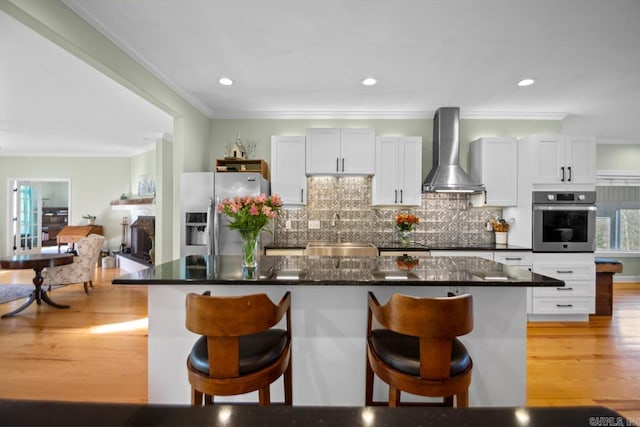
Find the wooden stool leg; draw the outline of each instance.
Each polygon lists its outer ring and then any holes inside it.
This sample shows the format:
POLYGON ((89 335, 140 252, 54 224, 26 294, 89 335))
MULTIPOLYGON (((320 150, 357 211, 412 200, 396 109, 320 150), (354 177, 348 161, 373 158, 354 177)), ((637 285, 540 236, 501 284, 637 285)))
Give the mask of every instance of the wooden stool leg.
POLYGON ((270 390, 268 384, 267 386, 259 390, 259 406, 266 406, 270 405, 270 390))
POLYGON ((204 394, 204 397, 205 405, 214 405, 214 396, 212 395, 204 394))
POLYGON ((448 407, 453 407, 454 405, 454 396, 445 396, 443 399, 443 406, 448 407))
POLYGON ((292 406, 292 361, 290 356, 289 364, 288 364, 287 368, 284 373, 284 401, 285 405, 292 406))
POLYGON ((367 352, 366 363, 366 371, 365 394, 365 406, 369 406, 373 405, 373 393, 374 373, 371 367, 368 354, 367 352))
POLYGON ((464 408, 468 407, 468 389, 465 389, 465 390, 461 392, 456 395, 456 407, 463 408, 464 406, 464 408))
POLYGON ((400 403, 400 390, 394 387, 390 386, 389 387, 389 407, 395 407, 399 405, 400 403))
POLYGON ((85 281, 83 284, 85 293, 86 294, 88 295, 89 294, 88 287, 88 282, 85 281))
POLYGON ((203 393, 197 390, 192 387, 191 390, 191 405, 194 406, 202 406, 203 393))

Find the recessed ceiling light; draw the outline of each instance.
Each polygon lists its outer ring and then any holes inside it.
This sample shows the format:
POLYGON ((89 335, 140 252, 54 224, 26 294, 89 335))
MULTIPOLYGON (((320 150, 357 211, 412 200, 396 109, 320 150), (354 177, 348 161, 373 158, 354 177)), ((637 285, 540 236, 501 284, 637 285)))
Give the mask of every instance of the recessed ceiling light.
POLYGON ((369 86, 375 85, 377 82, 378 81, 374 78, 370 77, 365 79, 361 81, 362 85, 369 86))
POLYGON ((521 80, 516 84, 521 87, 529 86, 535 83, 535 80, 531 78, 526 78, 521 80))
POLYGON ((221 85, 229 86, 233 84, 233 82, 230 78, 224 77, 223 77, 218 80, 221 85))

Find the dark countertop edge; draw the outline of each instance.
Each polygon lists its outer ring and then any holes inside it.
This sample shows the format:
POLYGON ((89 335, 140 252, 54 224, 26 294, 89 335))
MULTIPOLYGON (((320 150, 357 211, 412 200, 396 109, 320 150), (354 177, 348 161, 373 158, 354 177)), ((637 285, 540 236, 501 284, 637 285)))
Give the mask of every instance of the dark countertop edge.
POLYGON ((384 407, 337 407, 272 405, 265 407, 254 405, 232 405, 226 404, 197 407, 181 405, 94 403, 17 400, 0 400, 0 425, 23 426, 31 425, 52 426, 93 426, 182 425, 218 425, 220 413, 227 413, 226 426, 231 427, 252 425, 265 427, 278 426, 351 426, 362 425, 364 410, 375 421, 372 425, 379 427, 392 426, 415 426, 432 427, 444 425, 487 426, 523 426, 517 414, 526 415, 528 427, 560 425, 569 427, 595 425, 636 425, 611 409, 599 406, 555 407, 505 407, 469 408, 405 407, 392 408, 384 407))
POLYGON ((301 279, 293 280, 264 279, 258 280, 244 280, 240 279, 234 280, 196 279, 185 280, 173 279, 141 279, 113 278, 112 285, 264 285, 271 286, 275 285, 284 286, 423 286, 435 287, 442 286, 492 287, 565 287, 564 282, 556 279, 547 278, 535 283, 499 280, 493 281, 488 280, 480 281, 441 281, 419 280, 380 280, 360 281, 338 280, 340 281, 324 280, 317 281, 301 279))

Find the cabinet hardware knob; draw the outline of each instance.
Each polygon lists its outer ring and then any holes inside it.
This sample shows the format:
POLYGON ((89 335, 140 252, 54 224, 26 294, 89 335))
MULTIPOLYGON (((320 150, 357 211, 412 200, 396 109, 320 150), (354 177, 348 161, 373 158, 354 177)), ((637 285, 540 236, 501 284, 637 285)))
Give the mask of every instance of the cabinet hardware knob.
POLYGON ((575 290, 571 287, 557 287, 556 289, 559 291, 570 291, 575 290))
POLYGON ((573 304, 556 304, 557 307, 562 308, 568 308, 573 307, 573 304))
POLYGON ((569 165, 568 170, 569 175, 568 178, 568 182, 571 182, 572 178, 572 169, 569 165))
POLYGON ((565 167, 561 167, 562 175, 561 181, 564 182, 565 180, 565 167))
POLYGON ((345 165, 345 161, 343 157, 342 159, 342 172, 344 172, 345 168, 344 163, 345 165))
POLYGON ((570 274, 575 273, 571 270, 557 270, 556 272, 559 274, 570 274))
POLYGON ((397 190, 394 190, 394 203, 397 203, 398 201, 398 196, 397 198, 398 192, 397 190))
POLYGON ((339 158, 336 158, 336 172, 339 172, 339 158))
POLYGON ((400 193, 400 203, 403 203, 403 191, 401 188, 400 193))
POLYGON ((504 259, 511 261, 520 261, 523 259, 520 257, 507 257, 504 259))

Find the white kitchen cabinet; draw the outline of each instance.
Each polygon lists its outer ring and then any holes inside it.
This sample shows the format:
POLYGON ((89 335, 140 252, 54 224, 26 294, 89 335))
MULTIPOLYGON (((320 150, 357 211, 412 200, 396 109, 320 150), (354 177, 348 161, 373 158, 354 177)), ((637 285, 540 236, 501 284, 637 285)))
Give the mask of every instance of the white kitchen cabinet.
POLYGON ((556 320, 565 321, 588 320, 589 313, 595 313, 595 270, 594 255, 590 253, 536 253, 533 257, 533 272, 565 281, 565 287, 548 287, 532 288, 532 309, 529 315, 529 321, 549 321, 556 320))
MULTIPOLYGON (((501 251, 494 251, 494 261, 513 267, 521 268, 532 271, 533 255, 531 251, 501 251)), ((527 288, 526 311, 528 315, 533 312, 533 288, 527 288)))
POLYGON ((266 248, 265 251, 265 255, 270 256, 301 256, 305 255, 305 248, 266 248))
POLYGON ((473 181, 481 183, 485 186, 485 205, 492 206, 517 206, 517 169, 518 165, 517 142, 516 137, 484 137, 473 141, 470 145, 469 154, 469 172, 473 181))
POLYGON ((494 252, 494 261, 507 265, 512 266, 522 267, 530 270, 533 261, 532 256, 532 252, 528 251, 504 251, 500 250, 494 252))
POLYGON ((308 128, 306 135, 306 175, 373 175, 375 171, 375 133, 373 129, 364 128, 337 129, 333 128, 308 128))
POLYGON ((530 179, 532 184, 558 184, 564 186, 569 186, 573 184, 595 184, 595 177, 596 167, 595 163, 596 147, 595 138, 591 136, 561 135, 533 135, 520 140, 519 144, 528 146, 532 157, 524 159, 521 155, 520 160, 531 162, 532 167, 530 179))
POLYGON ((272 136, 271 141, 271 193, 280 195, 284 205, 306 205, 307 197, 307 181, 305 165, 305 136, 272 136))
POLYGON ((419 206, 421 202, 422 170, 422 138, 414 136, 399 137, 390 136, 376 138, 376 161, 375 174, 372 181, 372 205, 380 205, 419 206))
POLYGON ((404 251, 400 249, 379 249, 379 256, 386 256, 397 257, 404 256, 423 257, 430 256, 430 251, 426 250, 414 250, 410 251, 406 250, 404 251))
POLYGON ((431 256, 437 257, 438 256, 468 257, 477 257, 493 261, 494 257, 494 251, 476 251, 472 250, 468 251, 464 250, 431 250, 430 252, 431 256))

